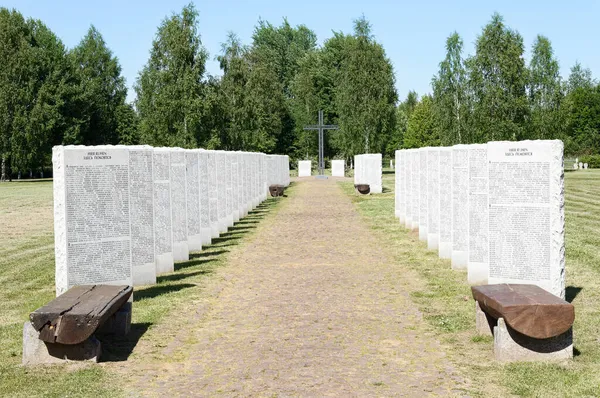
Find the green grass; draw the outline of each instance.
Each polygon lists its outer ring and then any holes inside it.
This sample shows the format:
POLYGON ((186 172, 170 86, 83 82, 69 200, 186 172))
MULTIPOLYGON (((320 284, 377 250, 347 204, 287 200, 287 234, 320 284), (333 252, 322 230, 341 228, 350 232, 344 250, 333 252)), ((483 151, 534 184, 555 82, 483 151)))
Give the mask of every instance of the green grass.
MULTIPOLYGON (((48 397, 81 396, 112 397, 124 395, 120 383, 122 377, 114 373, 110 366, 72 364, 32 368, 21 367, 22 335, 23 322, 27 322, 29 313, 55 298, 54 283, 54 249, 52 211, 52 181, 34 182, 16 182, 0 184, 0 396, 22 397, 41 396, 48 397)), ((228 254, 232 248, 247 241, 258 226, 261 220, 277 206, 278 200, 270 198, 201 252, 190 254, 190 261, 176 264, 174 273, 159 276, 157 285, 136 287, 134 293, 134 306, 131 333, 124 339, 103 342, 103 361, 124 361, 131 356, 142 355, 152 356, 158 353, 178 328, 185 328, 185 320, 181 314, 199 301, 207 284, 218 268, 227 265, 228 254), (142 340, 144 344, 144 354, 139 354, 134 349, 142 340)))
POLYGON ((383 181, 385 192, 379 195, 357 196, 350 182, 340 182, 343 189, 355 203, 365 220, 377 234, 383 245, 391 249, 398 263, 399 272, 417 274, 416 281, 405 284, 411 298, 438 337, 443 342, 450 357, 473 381, 470 393, 477 396, 490 396, 515 395, 527 397, 583 397, 600 396, 600 338, 598 333, 600 321, 600 171, 592 170, 567 173, 565 177, 566 201, 566 226, 567 298, 575 305, 576 317, 574 328, 575 359, 571 362, 563 365, 522 363, 501 365, 494 362, 491 338, 477 336, 475 332, 473 303, 465 271, 451 271, 449 260, 440 260, 436 252, 428 251, 425 243, 420 242, 416 233, 406 230, 394 216, 394 175, 392 170, 384 170, 383 181))

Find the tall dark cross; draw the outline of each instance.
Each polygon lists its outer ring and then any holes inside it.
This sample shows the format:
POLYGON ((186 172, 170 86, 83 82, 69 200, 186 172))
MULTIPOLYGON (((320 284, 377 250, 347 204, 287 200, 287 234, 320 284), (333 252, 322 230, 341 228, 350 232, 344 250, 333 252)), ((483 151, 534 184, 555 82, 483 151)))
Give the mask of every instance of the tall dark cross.
POLYGON ((323 111, 319 109, 318 118, 318 125, 310 125, 305 127, 304 130, 318 130, 319 146, 319 175, 324 175, 324 167, 325 169, 324 160, 324 135, 323 137, 324 130, 337 130, 339 126, 335 125, 324 125, 323 118, 323 111))

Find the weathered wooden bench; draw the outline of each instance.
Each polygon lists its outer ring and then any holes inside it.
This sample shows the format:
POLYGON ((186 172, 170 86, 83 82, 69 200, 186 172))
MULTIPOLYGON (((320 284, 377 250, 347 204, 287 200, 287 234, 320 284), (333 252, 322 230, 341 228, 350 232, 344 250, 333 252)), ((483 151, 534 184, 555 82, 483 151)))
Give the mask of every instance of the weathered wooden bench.
POLYGON ((280 185, 277 184, 269 186, 269 191, 271 196, 274 197, 279 197, 283 196, 285 188, 283 185, 280 185))
POLYGON ((535 285, 519 284, 499 284, 493 285, 472 286, 472 292, 476 307, 476 325, 478 333, 494 336, 494 352, 496 359, 502 362, 521 361, 560 361, 573 358, 572 327, 575 315, 573 305, 535 285))
POLYGON ((355 184, 355 189, 361 194, 365 195, 370 193, 370 185, 368 184, 355 184))
POLYGON ((110 333, 105 327, 108 323, 116 323, 114 318, 118 312, 131 305, 128 302, 133 290, 131 286, 93 285, 82 285, 73 287, 46 305, 36 310, 30 314, 30 321, 25 323, 23 338, 23 364, 27 365, 36 364, 59 363, 65 360, 90 360, 97 361, 101 352, 100 342, 95 338, 94 334, 99 332, 110 333))

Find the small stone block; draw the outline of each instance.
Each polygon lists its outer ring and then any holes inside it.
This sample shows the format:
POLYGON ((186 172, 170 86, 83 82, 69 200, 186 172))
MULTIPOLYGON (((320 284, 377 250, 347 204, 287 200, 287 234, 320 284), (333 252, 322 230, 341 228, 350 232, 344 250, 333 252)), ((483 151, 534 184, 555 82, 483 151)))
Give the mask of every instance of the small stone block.
POLYGON ((572 328, 566 332, 558 336, 546 339, 537 339, 529 337, 517 332, 505 323, 503 318, 499 318, 497 325, 494 329, 494 352, 496 360, 500 362, 533 361, 561 362, 573 358, 573 335, 572 328))
POLYGON ((127 302, 100 327, 97 329, 96 334, 101 335, 121 336, 121 337, 125 336, 129 333, 131 326, 132 302, 127 302))
POLYGON ((98 362, 101 354, 101 344, 93 335, 82 343, 73 345, 68 345, 56 343, 48 343, 40 340, 38 331, 28 321, 24 323, 23 334, 23 351, 22 364, 26 366, 57 364, 61 364, 67 361, 85 361, 98 362))
POLYGON ((476 330, 479 335, 489 336, 493 336, 493 330, 497 323, 496 319, 495 319, 487 314, 480 308, 479 303, 475 300, 476 324, 476 330))

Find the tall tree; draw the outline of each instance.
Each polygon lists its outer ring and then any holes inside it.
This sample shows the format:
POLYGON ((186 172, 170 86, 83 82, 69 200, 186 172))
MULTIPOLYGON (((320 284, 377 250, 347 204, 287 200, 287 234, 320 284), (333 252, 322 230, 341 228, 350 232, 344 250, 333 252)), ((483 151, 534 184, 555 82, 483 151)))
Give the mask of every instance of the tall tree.
POLYGON ((495 13, 490 21, 476 41, 476 54, 466 62, 470 73, 469 78, 470 89, 474 98, 474 117, 472 142, 482 142, 498 140, 518 140, 524 137, 526 133, 525 123, 528 111, 528 103, 526 94, 527 70, 523 56, 524 50, 523 39, 519 33, 510 29, 504 25, 503 19, 499 14, 495 13))
POLYGON ((430 95, 425 95, 417 105, 408 120, 407 129, 404 137, 403 148, 416 148, 428 146, 440 146, 440 136, 434 112, 433 100, 430 95))
POLYGON ((181 12, 163 20, 159 28, 150 53, 150 58, 139 75, 135 88, 137 95, 136 106, 140 116, 140 135, 143 142, 154 145, 165 145, 187 147, 195 147, 198 142, 206 142, 210 137, 202 136, 203 130, 200 123, 204 112, 203 101, 205 90, 203 79, 205 71, 205 65, 208 54, 202 45, 198 29, 198 13, 193 4, 188 4, 181 12))
POLYGON ((563 132, 564 124, 561 115, 560 108, 563 97, 561 78, 559 72, 559 65, 554 55, 550 41, 544 36, 538 35, 533 45, 532 54, 529 70, 529 95, 531 106, 531 133, 529 138, 538 139, 551 139, 560 138, 563 132))
POLYGON ((72 138, 73 143, 89 145, 108 144, 115 144, 119 143, 118 128, 119 123, 118 116, 124 106, 127 93, 124 79, 121 75, 121 68, 116 58, 106 44, 100 33, 95 27, 91 26, 81 42, 69 53, 80 85, 80 93, 78 107, 80 114, 81 123, 78 136, 72 138))
POLYGON ((433 90, 434 107, 439 126, 442 134, 441 139, 442 145, 451 145, 469 142, 468 132, 466 122, 468 113, 467 90, 467 77, 463 57, 462 59, 463 42, 458 33, 455 32, 447 38, 446 45, 446 58, 440 63, 438 75, 434 77, 432 82, 433 90))
POLYGON ((358 153, 382 152, 394 127, 395 113, 395 105, 397 98, 393 68, 382 46, 375 41, 371 32, 371 26, 364 16, 354 21, 354 36, 352 40, 348 40, 346 49, 347 55, 342 59, 339 80, 336 86, 335 100, 339 116, 341 147, 345 154, 351 156, 358 153))
POLYGON ((588 68, 583 68, 579 62, 576 62, 574 66, 571 68, 570 73, 567 84, 567 88, 568 92, 572 92, 579 88, 584 88, 588 89, 593 87, 595 83, 592 77, 592 71, 588 68))
POLYGON ((388 156, 393 157, 395 150, 402 148, 404 145, 405 136, 408 128, 408 123, 411 116, 419 102, 418 95, 415 91, 409 91, 405 100, 398 104, 396 111, 395 125, 388 142, 386 152, 388 156))

